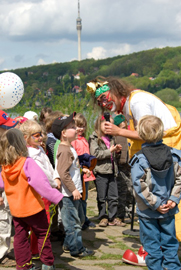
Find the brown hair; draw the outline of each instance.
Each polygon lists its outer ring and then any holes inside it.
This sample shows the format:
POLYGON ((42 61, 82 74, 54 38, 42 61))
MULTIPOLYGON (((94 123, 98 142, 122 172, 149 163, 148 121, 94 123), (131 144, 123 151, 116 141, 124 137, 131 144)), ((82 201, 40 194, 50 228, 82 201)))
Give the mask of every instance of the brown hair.
POLYGON ((11 128, 4 133, 2 134, 0 142, 0 164, 3 165, 12 165, 21 157, 28 157, 28 150, 26 146, 26 143, 24 139, 23 135, 21 131, 15 128, 11 128))
MULTIPOLYGON (((127 97, 129 95, 130 91, 134 89, 134 87, 130 84, 123 80, 119 78, 113 77, 105 77, 99 76, 89 82, 98 82, 103 83, 107 81, 108 82, 107 84, 110 88, 110 93, 118 97, 127 97)), ((94 96, 94 100, 96 103, 96 99, 94 96)), ((97 90, 99 87, 98 85, 97 90)))
POLYGON ((60 118, 64 116, 64 114, 60 111, 56 110, 58 111, 54 111, 49 114, 46 118, 45 121, 45 128, 47 133, 50 133, 51 132, 51 128, 53 123, 56 118, 60 117, 60 118))
POLYGON ((145 116, 144 116, 139 120, 137 128, 138 133, 142 140, 143 140, 149 143, 155 143, 161 140, 162 140, 164 133, 164 127, 163 123, 161 119, 155 116, 151 115, 147 115, 145 116))
POLYGON ((74 118, 76 127, 77 126, 78 127, 85 127, 85 130, 83 134, 84 138, 86 135, 87 127, 87 123, 86 119, 83 114, 79 113, 78 112, 74 118))
POLYGON ((39 118, 39 122, 43 122, 43 121, 45 118, 44 114, 46 113, 50 114, 52 111, 53 110, 49 107, 45 107, 41 110, 39 118))
POLYGON ((102 140, 102 138, 100 138, 104 135, 103 134, 101 130, 101 124, 104 120, 105 122, 105 119, 102 119, 102 115, 99 115, 97 119, 96 120, 94 128, 95 126, 95 132, 97 133, 98 139, 98 143, 99 145, 102 140))

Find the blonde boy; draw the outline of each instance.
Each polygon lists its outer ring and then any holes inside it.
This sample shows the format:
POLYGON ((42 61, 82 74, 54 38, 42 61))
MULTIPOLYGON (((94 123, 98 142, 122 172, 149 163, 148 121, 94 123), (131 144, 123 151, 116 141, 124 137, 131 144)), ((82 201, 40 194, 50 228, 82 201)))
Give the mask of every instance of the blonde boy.
POLYGON ((137 129, 140 137, 145 142, 142 146, 142 149, 134 155, 130 161, 133 186, 135 192, 135 196, 137 204, 137 213, 139 217, 140 225, 140 239, 144 248, 148 253, 145 259, 149 270, 162 269, 170 269, 181 270, 181 265, 177 254, 178 250, 179 244, 176 238, 175 227, 175 215, 178 211, 178 205, 180 200, 181 184, 181 151, 170 147, 162 143, 162 139, 164 132, 164 127, 160 118, 151 115, 142 117, 139 121, 137 129))

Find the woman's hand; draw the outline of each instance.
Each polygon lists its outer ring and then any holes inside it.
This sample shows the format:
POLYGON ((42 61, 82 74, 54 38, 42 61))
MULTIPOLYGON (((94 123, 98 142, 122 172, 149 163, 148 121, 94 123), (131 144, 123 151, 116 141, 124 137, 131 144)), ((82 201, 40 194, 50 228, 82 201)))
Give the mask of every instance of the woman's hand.
POLYGON ((120 129, 120 128, 110 122, 107 121, 104 123, 105 127, 105 133, 107 134, 111 134, 109 135, 115 136, 119 135, 120 129))

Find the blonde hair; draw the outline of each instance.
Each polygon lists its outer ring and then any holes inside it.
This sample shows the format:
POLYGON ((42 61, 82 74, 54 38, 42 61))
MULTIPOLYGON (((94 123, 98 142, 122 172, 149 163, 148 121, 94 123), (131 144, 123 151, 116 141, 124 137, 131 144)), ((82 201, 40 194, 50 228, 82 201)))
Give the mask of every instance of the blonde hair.
POLYGON ((6 165, 12 165, 21 157, 28 157, 28 151, 27 149, 25 140, 21 131, 15 128, 12 128, 8 130, 3 134, 2 134, 0 142, 0 164, 5 166, 6 165))
POLYGON ((139 120, 137 128, 138 133, 142 140, 143 140, 149 143, 155 143, 161 140, 162 140, 164 133, 164 127, 163 123, 161 119, 155 116, 150 115, 146 115, 139 120))
POLYGON ((86 136, 87 126, 87 121, 83 114, 79 113, 77 113, 74 118, 75 122, 75 125, 78 127, 85 127, 85 130, 83 134, 84 138, 86 136))
POLYGON ((28 143, 29 140, 32 134, 39 132, 42 132, 42 128, 38 122, 33 120, 28 120, 21 124, 20 128, 19 126, 19 129, 23 134, 27 143, 28 143))

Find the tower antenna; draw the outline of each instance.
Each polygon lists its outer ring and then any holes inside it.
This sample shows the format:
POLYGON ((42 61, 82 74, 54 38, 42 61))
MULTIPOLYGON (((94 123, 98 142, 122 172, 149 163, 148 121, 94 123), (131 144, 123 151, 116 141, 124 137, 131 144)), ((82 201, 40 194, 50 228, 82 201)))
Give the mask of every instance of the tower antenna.
POLYGON ((80 4, 79 0, 78 1, 78 17, 76 21, 76 25, 78 37, 78 61, 81 61, 81 37, 82 23, 82 19, 80 17, 80 4))

